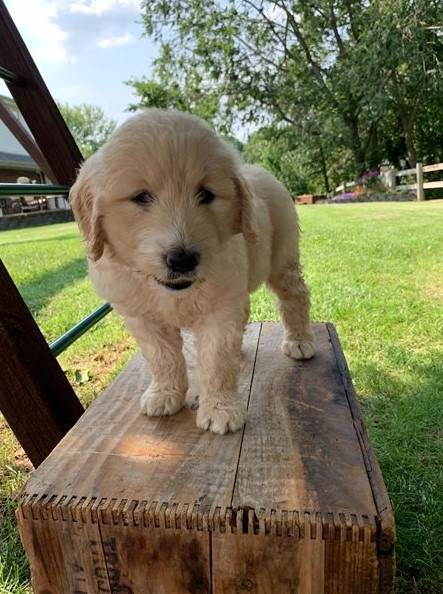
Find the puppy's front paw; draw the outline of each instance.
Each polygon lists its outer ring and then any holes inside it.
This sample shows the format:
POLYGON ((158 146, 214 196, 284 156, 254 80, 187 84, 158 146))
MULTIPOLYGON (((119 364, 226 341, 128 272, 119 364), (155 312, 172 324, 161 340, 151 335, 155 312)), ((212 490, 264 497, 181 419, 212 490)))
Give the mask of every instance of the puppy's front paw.
POLYGON ((224 395, 220 399, 217 397, 207 402, 201 402, 198 409, 196 423, 198 427, 204 430, 208 430, 218 434, 224 434, 228 432, 234 432, 243 427, 246 420, 247 410, 243 403, 239 400, 237 394, 232 394, 228 396, 224 395))
POLYGON ((282 350, 284 354, 294 359, 309 359, 313 357, 315 353, 315 343, 314 338, 310 339, 300 340, 289 339, 285 339, 282 344, 282 350))
POLYGON ((158 391, 148 388, 141 397, 140 402, 142 412, 148 416, 165 416, 172 415, 179 411, 184 406, 185 400, 185 395, 174 391, 158 391))

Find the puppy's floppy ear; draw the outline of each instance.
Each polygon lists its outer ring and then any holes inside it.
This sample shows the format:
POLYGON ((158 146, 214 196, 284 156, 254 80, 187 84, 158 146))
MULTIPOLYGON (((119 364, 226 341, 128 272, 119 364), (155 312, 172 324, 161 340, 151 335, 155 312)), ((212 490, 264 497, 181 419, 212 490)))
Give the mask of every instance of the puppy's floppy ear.
POLYGON ((69 195, 69 200, 76 219, 85 241, 87 254, 92 261, 96 261, 100 259, 103 253, 104 247, 105 236, 102 224, 102 217, 98 215, 96 202, 91 187, 91 179, 89 171, 88 163, 85 163, 80 170, 77 179, 71 189, 69 195))
POLYGON ((250 186, 241 175, 236 175, 233 179, 237 197, 238 197, 240 205, 240 230, 246 240, 252 243, 256 242, 257 238, 257 228, 254 209, 254 201, 253 192, 250 186))

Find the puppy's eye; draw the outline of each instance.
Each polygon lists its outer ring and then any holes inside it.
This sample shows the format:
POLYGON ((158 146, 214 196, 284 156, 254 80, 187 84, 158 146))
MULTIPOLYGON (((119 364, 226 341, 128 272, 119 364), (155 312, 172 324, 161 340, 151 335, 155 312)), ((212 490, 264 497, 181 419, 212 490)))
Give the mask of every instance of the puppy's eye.
POLYGON ((215 196, 213 192, 207 188, 201 187, 198 192, 198 197, 200 205, 201 204, 208 204, 212 202, 215 198, 215 196))
POLYGON ((151 195, 148 191, 144 190, 138 192, 132 196, 132 200, 137 203, 146 205, 151 203, 153 199, 152 195, 151 195))

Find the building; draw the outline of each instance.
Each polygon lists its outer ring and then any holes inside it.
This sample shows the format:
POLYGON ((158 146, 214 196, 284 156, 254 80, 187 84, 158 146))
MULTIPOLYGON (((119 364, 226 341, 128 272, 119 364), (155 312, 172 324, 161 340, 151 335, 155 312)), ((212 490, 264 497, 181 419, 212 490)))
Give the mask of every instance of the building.
MULTIPOLYGON (((0 119, 0 183, 46 183, 45 176, 41 169, 30 156, 26 150, 17 139, 4 122, 0 119)), ((39 199, 35 200, 34 197, 10 198, 0 196, 0 215, 15 214, 37 210, 47 207, 47 199, 39 199)), ((29 129, 24 119, 12 98, 0 94, 0 100, 3 104, 15 117, 23 128, 29 133, 29 129)))
MULTIPOLYGON (((19 177, 26 177, 38 183, 45 183, 45 178, 43 173, 39 167, 33 160, 4 123, 0 119, 0 182, 5 183, 15 183, 19 177)), ((30 131, 13 100, 7 96, 0 95, 0 99, 13 113, 23 127, 28 131, 30 131)))

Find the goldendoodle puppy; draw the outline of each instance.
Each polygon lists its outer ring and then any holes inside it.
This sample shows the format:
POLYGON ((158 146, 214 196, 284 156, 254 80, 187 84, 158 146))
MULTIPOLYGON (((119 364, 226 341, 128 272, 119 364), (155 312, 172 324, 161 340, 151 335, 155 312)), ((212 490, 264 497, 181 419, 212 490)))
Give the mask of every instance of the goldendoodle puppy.
POLYGON ((172 415, 184 406, 188 380, 182 345, 181 328, 190 328, 195 335, 199 383, 198 427, 218 433, 238 430, 245 423, 246 409, 237 392, 242 336, 249 313, 249 294, 264 282, 276 294, 285 332, 282 349, 285 354, 296 359, 313 357, 314 340, 309 321, 309 292, 303 280, 299 262, 298 225, 293 203, 288 191, 273 177, 261 168, 245 165, 233 147, 221 140, 207 124, 192 115, 178 112, 149 109, 122 124, 103 147, 83 164, 70 194, 71 204, 85 241, 91 277, 99 294, 110 302, 122 316, 127 327, 135 335, 152 374, 152 382, 141 398, 142 411, 149 416, 172 415))

